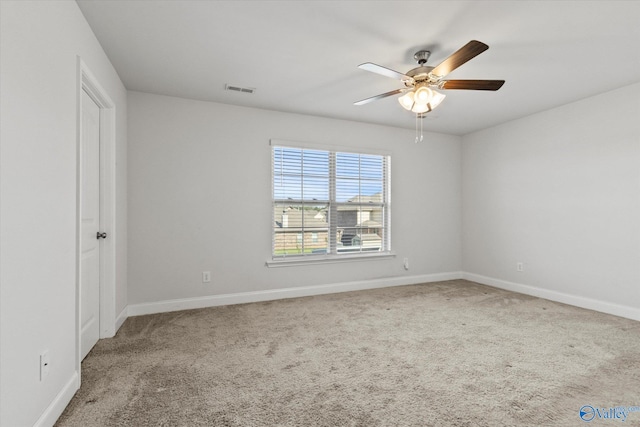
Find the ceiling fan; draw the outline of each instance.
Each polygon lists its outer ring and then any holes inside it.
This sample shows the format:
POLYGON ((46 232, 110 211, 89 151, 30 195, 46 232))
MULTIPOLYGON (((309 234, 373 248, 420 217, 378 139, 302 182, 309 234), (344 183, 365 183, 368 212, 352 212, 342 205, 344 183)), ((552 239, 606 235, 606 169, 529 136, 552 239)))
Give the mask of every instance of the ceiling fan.
POLYGON ((370 62, 360 64, 358 68, 399 80, 403 83, 405 87, 364 99, 353 104, 362 105, 384 98, 398 94, 405 94, 398 99, 403 108, 416 113, 417 117, 423 117, 439 105, 446 96, 433 89, 448 90, 475 90, 496 91, 504 84, 505 80, 447 80, 443 78, 454 70, 489 48, 489 46, 476 40, 472 40, 435 67, 425 65, 432 52, 425 50, 420 50, 414 56, 419 66, 410 70, 405 74, 393 70, 370 62))

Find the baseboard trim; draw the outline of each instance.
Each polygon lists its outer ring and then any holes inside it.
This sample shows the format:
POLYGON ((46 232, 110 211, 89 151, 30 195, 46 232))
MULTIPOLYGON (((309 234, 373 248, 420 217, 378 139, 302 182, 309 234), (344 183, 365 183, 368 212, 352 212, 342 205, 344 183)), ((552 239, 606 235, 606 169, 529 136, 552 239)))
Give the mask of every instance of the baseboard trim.
POLYGON ((134 316, 217 306, 238 304, 318 295, 343 292, 399 286, 458 279, 462 278, 462 272, 449 272, 443 273, 385 278, 302 287, 289 288, 207 296, 203 297, 179 299, 128 305, 128 316, 134 316))
POLYGON ((117 333, 120 328, 124 323, 128 317, 128 306, 125 306, 125 307, 117 317, 115 322, 115 326, 114 335, 117 333))
POLYGON ((463 279, 494 287, 546 299, 557 302, 592 310, 630 319, 640 321, 640 309, 636 308, 574 295, 517 283, 466 272, 463 272, 462 277, 463 279))
POLYGON ((80 386, 80 378, 78 372, 74 370, 74 373, 51 403, 42 414, 33 427, 49 427, 54 425, 77 391, 80 386))

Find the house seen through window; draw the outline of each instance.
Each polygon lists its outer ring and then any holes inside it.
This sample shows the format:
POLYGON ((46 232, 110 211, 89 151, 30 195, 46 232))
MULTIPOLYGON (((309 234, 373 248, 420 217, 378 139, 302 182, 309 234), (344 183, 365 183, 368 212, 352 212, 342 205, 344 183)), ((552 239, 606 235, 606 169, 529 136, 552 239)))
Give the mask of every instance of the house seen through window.
POLYGON ((389 184, 388 179, 389 157, 384 155, 320 150, 280 146, 272 146, 273 185, 273 224, 272 245, 274 258, 293 256, 325 256, 349 254, 366 254, 389 251, 389 184))

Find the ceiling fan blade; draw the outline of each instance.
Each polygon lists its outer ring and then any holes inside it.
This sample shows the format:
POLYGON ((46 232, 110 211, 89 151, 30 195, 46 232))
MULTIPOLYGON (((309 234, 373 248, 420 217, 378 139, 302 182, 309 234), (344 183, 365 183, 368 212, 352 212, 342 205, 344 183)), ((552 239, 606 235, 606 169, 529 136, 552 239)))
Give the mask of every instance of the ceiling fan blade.
POLYGON ((388 68, 372 63, 363 63, 358 66, 358 68, 375 73, 388 77, 403 81, 404 82, 414 82, 413 78, 404 74, 388 68))
POLYGON ((505 81, 503 80, 446 80, 441 82, 442 84, 442 89, 448 89, 477 90, 496 91, 501 88, 505 81))
POLYGON ((455 52, 432 70, 430 74, 432 74, 441 77, 445 76, 457 68, 489 48, 489 46, 481 42, 473 40, 455 52))
POLYGON ((377 100, 405 92, 409 90, 409 89, 404 88, 406 89, 399 89, 381 94, 368 98, 355 102, 354 101, 354 105, 358 105, 358 106, 370 103, 377 100))

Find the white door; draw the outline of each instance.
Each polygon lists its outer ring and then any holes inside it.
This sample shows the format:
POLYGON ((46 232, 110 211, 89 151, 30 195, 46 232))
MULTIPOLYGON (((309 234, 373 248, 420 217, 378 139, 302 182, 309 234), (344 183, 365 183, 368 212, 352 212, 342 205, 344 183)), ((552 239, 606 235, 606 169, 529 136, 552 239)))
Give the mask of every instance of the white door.
POLYGON ((100 284, 100 240, 97 236, 100 231, 100 108, 84 90, 82 96, 81 174, 80 207, 81 228, 80 251, 80 310, 81 332, 81 359, 85 357, 97 342, 99 338, 100 284))

